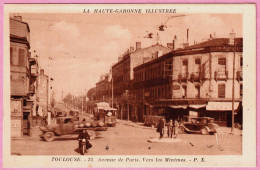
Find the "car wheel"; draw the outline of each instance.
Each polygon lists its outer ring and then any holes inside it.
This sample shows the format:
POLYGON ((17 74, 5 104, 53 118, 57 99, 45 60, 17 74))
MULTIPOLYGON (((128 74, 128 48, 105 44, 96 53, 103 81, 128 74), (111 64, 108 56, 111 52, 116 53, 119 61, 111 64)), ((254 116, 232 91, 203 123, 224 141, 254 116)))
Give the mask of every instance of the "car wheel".
POLYGON ((90 140, 92 140, 96 138, 96 132, 92 130, 89 130, 88 133, 90 137, 90 140))
POLYGON ((201 129, 201 134, 204 135, 208 135, 210 133, 208 131, 205 127, 201 129))
POLYGON ((44 137, 45 141, 49 142, 53 141, 55 137, 54 138, 54 133, 52 132, 46 132, 43 137, 44 137))
POLYGON ((185 134, 186 133, 184 127, 179 127, 179 131, 178 129, 179 134, 185 134))

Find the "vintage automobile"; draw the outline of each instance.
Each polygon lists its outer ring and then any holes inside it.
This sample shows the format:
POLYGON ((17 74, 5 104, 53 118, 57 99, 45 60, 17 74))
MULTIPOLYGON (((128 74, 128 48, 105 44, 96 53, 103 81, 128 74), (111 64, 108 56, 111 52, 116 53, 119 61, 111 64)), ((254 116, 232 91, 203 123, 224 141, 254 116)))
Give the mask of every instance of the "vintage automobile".
POLYGON ((94 126, 96 127, 91 127, 79 126, 83 123, 77 121, 77 118, 75 121, 75 117, 58 117, 56 120, 56 124, 41 126, 40 129, 42 132, 41 136, 45 141, 50 142, 57 138, 70 138, 77 137, 78 134, 84 129, 86 129, 90 136, 90 139, 95 139, 96 135, 97 135, 96 131, 103 131, 107 130, 107 127, 102 127, 94 126))
POLYGON ((206 117, 192 117, 194 118, 189 118, 191 119, 187 122, 180 123, 179 129, 179 133, 181 134, 188 133, 201 133, 203 135, 214 134, 219 126, 215 123, 214 122, 214 118, 206 117))

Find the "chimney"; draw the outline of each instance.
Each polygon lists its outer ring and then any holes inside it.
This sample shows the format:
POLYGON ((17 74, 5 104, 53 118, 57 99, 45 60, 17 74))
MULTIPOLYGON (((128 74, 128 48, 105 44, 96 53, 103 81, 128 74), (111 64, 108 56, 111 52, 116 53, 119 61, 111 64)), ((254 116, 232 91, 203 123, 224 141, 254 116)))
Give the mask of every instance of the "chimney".
POLYGON ((189 46, 189 43, 183 43, 183 48, 185 48, 189 46))
POLYGON ((187 44, 189 41, 188 42, 189 39, 189 29, 187 29, 187 44))
POLYGON ((141 42, 136 42, 136 50, 142 49, 141 48, 141 42))
POLYGON ((44 69, 41 69, 40 71, 40 75, 44 75, 44 69))
POLYGON ((163 55, 163 50, 162 52, 161 50, 157 52, 157 57, 159 57, 163 55))
POLYGON ((157 52, 159 51, 152 53, 152 59, 154 59, 158 58, 159 52, 157 52))
POLYGON ((175 34, 173 42, 173 50, 177 49, 177 36, 175 34))
POLYGON ((173 49, 173 45, 174 41, 173 39, 173 43, 167 43, 167 47, 173 49))
POLYGON ((233 28, 231 33, 229 33, 229 45, 234 45, 235 41, 235 35, 237 35, 233 32, 233 28))
POLYGON ((134 52, 134 47, 131 46, 130 49, 130 53, 133 52, 134 52))
POLYGON ((118 62, 119 62, 124 58, 120 56, 119 58, 118 56, 118 62))
POLYGON ((14 19, 20 21, 22 21, 22 16, 17 15, 19 16, 14 16, 14 19))

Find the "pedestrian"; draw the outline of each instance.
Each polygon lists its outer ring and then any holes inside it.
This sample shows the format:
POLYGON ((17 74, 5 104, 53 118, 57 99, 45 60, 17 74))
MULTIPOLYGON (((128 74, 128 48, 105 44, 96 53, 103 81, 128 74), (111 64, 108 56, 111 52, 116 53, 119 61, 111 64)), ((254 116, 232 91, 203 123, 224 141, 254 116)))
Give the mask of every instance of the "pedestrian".
POLYGON ((160 140, 163 136, 163 135, 165 124, 163 117, 162 119, 160 119, 157 129, 157 132, 161 133, 160 134, 160 140))
POLYGON ((174 138, 177 138, 179 128, 179 124, 177 120, 175 118, 174 124, 173 122, 173 126, 174 138))
POLYGON ((168 130, 167 133, 169 138, 172 138, 173 134, 173 121, 171 118, 167 125, 168 130))

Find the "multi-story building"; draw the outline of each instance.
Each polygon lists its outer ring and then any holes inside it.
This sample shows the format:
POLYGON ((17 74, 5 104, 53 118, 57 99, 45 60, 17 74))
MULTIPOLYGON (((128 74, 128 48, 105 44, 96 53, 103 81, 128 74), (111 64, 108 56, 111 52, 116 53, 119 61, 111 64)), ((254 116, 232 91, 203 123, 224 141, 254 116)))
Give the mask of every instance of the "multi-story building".
POLYGON ((111 73, 106 73, 108 74, 102 75, 101 74, 100 78, 99 82, 96 83, 96 100, 99 101, 110 103, 111 103, 112 93, 111 82, 112 84, 111 79, 111 73))
POLYGON ((32 110, 33 102, 32 98, 35 93, 35 89, 33 85, 36 79, 36 75, 31 74, 31 67, 36 64, 36 59, 31 57, 29 52, 30 46, 30 32, 29 25, 25 22, 23 22, 21 16, 15 16, 14 18, 10 18, 10 60, 11 96, 11 137, 18 137, 24 134, 30 134, 30 126, 29 121, 32 110))
POLYGON ((152 119, 146 115, 161 116, 166 116, 166 119, 176 119, 181 120, 185 116, 207 116, 214 117, 219 124, 231 125, 232 114, 232 94, 233 76, 234 78, 234 106, 236 113, 236 122, 242 123, 242 91, 243 85, 242 81, 243 77, 242 74, 243 60, 242 55, 243 47, 242 38, 235 38, 235 33, 230 33, 230 38, 212 38, 207 41, 176 50, 134 68, 134 77, 135 99, 137 102, 137 108, 139 115, 139 119, 152 119), (233 60, 234 62, 234 74, 233 73, 233 60), (235 62, 233 59, 235 56, 235 62))
POLYGON ((118 62, 112 66, 112 70, 113 88, 114 103, 113 107, 115 107, 119 108, 119 111, 122 118, 128 119, 136 116, 137 113, 133 109, 132 105, 134 105, 131 100, 133 96, 132 83, 133 83, 134 75, 133 69, 135 67, 164 54, 168 53, 173 49, 166 47, 165 47, 159 44, 153 45, 149 47, 145 48, 141 48, 141 42, 136 42, 136 50, 134 50, 134 47, 130 47, 130 49, 124 54, 120 57, 118 62), (129 115, 129 113, 133 113, 131 112, 135 113, 135 114, 129 115))

